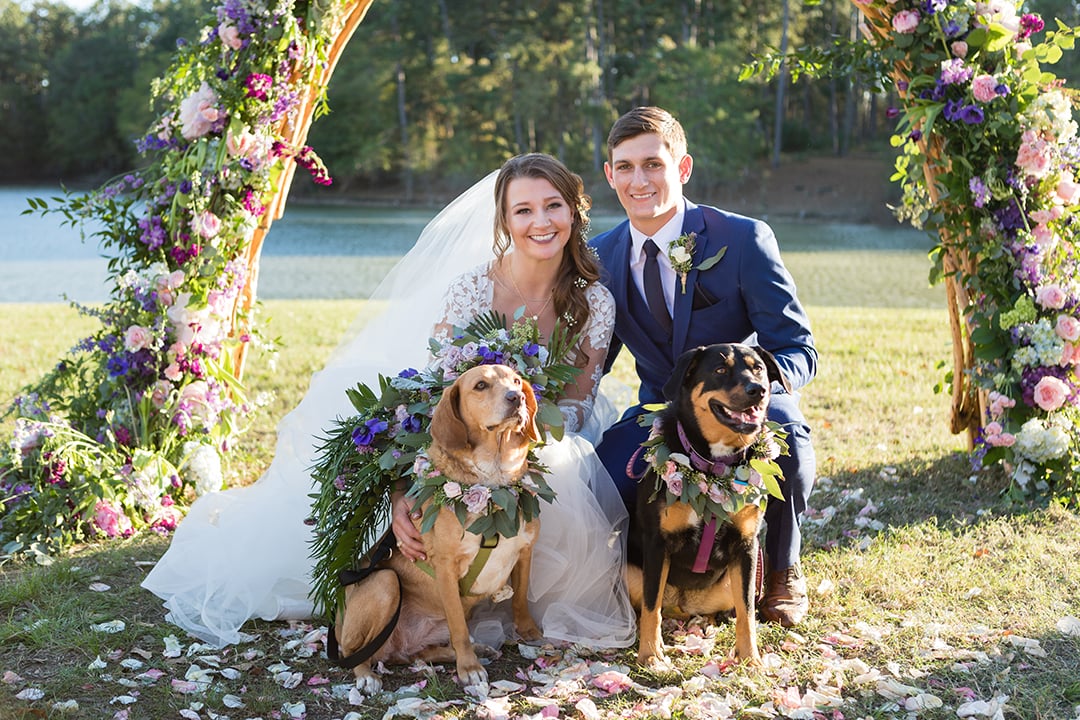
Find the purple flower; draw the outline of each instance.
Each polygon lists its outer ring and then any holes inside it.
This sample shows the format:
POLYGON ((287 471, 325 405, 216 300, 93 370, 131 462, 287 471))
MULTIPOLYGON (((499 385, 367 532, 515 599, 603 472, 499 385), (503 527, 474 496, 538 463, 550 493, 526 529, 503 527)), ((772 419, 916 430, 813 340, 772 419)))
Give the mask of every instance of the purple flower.
POLYGON ((961 84, 967 82, 973 76, 973 68, 965 65, 963 59, 959 58, 955 58, 941 62, 941 82, 946 85, 955 84, 961 84))
POLYGON ((403 378, 410 378, 415 376, 419 374, 417 370, 413 368, 408 368, 403 370, 398 373, 398 377, 403 378))
POLYGON ((482 360, 481 364, 503 364, 503 353, 498 351, 494 351, 485 345, 481 345, 477 350, 477 354, 482 360))
POLYGON ((252 97, 264 101, 268 99, 268 93, 273 84, 273 78, 268 75, 260 73, 252 73, 247 76, 245 83, 246 91, 248 97, 252 97))
POLYGON ((984 119, 984 114, 982 109, 975 105, 965 105, 960 112, 960 119, 965 123, 969 125, 976 125, 982 123, 984 119))
POLYGON ((922 131, 918 129, 914 129, 909 133, 908 138, 914 142, 918 142, 922 137, 922 131))
POLYGON ((1009 87, 1006 84, 1002 83, 995 86, 994 90, 996 94, 1003 97, 1009 95, 1010 91, 1009 87))
POLYGON ((419 418, 413 415, 410 415, 401 421, 401 426, 404 431, 410 433, 416 433, 421 431, 421 422, 419 418))
POLYGON ((942 11, 946 8, 948 4, 946 0, 924 0, 922 7, 925 14, 932 15, 942 11))
POLYGON ((974 205, 979 208, 983 207, 989 198, 990 194, 988 186, 977 176, 970 178, 969 184, 969 188, 973 195, 974 205))
POLYGON ((1037 15, 1029 13, 1022 16, 1020 22, 1020 30, 1016 36, 1021 40, 1026 39, 1034 33, 1040 32, 1044 29, 1045 25, 1044 21, 1037 15))
POLYGON ((163 245, 166 238, 166 235, 161 216, 155 215, 148 218, 143 218, 138 221, 138 225, 141 231, 139 241, 146 245, 150 250, 155 250, 163 245))
POLYGON ((354 429, 352 435, 352 440, 355 446, 359 449, 365 449, 369 447, 374 440, 377 434, 386 431, 388 424, 386 421, 379 418, 371 418, 362 425, 354 429))
POLYGON ((107 360, 106 367, 110 377, 114 378, 123 376, 127 374, 130 368, 129 360, 126 353, 114 355, 107 360))
POLYGON ((522 349, 523 354, 526 356, 534 356, 538 355, 540 348, 538 344, 529 342, 525 344, 522 349))

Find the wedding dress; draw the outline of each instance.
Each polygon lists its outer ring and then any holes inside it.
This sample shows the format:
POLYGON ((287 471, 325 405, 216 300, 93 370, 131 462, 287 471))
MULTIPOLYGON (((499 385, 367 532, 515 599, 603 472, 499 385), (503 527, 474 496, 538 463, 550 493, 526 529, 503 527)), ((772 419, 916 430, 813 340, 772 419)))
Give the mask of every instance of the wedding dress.
MULTIPOLYGON (((413 248, 386 277, 365 308, 386 308, 374 318, 359 317, 355 328, 313 379, 303 401, 279 423, 275 455, 265 474, 254 484, 198 497, 175 532, 170 546, 141 585, 163 599, 168 620, 203 641, 220 647, 250 639, 240 628, 250 619, 307 619, 316 612, 309 595, 311 527, 305 524, 314 490, 310 473, 320 435, 336 419, 355 414, 344 391, 362 381, 376 387, 378 377, 427 363, 427 340, 437 321, 466 322, 491 306, 492 286, 488 273, 494 217, 494 179, 493 172, 456 199, 430 222, 413 248)), ((600 647, 624 647, 632 644, 637 624, 621 581, 627 517, 614 483, 597 458, 591 443, 616 416, 614 406, 601 394, 583 428, 575 427, 574 413, 563 410, 573 431, 542 449, 542 461, 552 470, 548 480, 557 493, 556 503, 541 507, 541 531, 530 577, 530 607, 546 638, 600 647)), ((598 285, 587 289, 591 303, 589 326, 582 331, 606 349, 615 317, 610 295, 598 285)), ((500 605, 478 611, 469 625, 475 640, 498 646, 509 634, 508 615, 500 605)))

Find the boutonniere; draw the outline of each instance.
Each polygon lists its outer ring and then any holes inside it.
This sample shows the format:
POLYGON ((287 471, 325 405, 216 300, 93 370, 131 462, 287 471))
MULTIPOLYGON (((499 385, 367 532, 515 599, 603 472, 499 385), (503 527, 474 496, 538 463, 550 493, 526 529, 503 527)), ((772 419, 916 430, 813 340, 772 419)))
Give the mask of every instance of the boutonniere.
POLYGON ((682 234, 672 242, 668 249, 668 258, 672 267, 679 275, 681 283, 681 292, 685 295, 687 275, 693 268, 704 272, 720 261, 726 252, 726 246, 722 247, 716 254, 695 266, 693 262, 693 256, 696 246, 696 232, 682 234))

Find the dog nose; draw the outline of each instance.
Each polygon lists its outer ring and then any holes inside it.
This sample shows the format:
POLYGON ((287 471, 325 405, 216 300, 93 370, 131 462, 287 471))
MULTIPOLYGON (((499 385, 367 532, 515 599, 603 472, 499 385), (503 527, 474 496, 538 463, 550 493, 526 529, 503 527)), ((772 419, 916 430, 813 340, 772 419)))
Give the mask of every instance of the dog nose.
POLYGON ((756 383, 748 383, 745 387, 745 391, 748 396, 756 400, 760 400, 764 395, 766 389, 762 384, 756 383))
POLYGON ((519 390, 509 390, 506 394, 507 401, 516 406, 520 406, 524 398, 524 394, 519 390))

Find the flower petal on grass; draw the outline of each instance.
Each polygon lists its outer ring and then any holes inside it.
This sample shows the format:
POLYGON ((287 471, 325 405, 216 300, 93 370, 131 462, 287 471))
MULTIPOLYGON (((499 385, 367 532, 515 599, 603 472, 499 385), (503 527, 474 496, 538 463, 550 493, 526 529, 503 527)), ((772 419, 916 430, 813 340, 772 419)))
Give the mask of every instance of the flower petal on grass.
POLYGON ((126 627, 124 620, 113 620, 97 624, 92 624, 91 626, 95 631, 113 634, 123 631, 126 627))
POLYGON ((601 690, 606 695, 614 695, 633 687, 634 683, 629 676, 624 673, 616 671, 606 671, 593 678, 591 682, 593 686, 601 690))
POLYGON ((304 702, 289 703, 287 702, 282 705, 281 710, 285 715, 296 720, 299 720, 306 716, 306 706, 304 702))
POLYGON ((178 639, 175 635, 168 635, 164 640, 165 649, 162 655, 167 658, 178 658, 182 653, 182 649, 178 639))
POLYGON ((234 709, 246 706, 241 698, 232 694, 227 694, 222 697, 222 702, 226 707, 234 709))
POLYGON ((92 582, 88 587, 91 591, 98 592, 106 592, 112 589, 109 585, 99 582, 92 582))
POLYGON ((60 701, 53 704, 52 707, 53 711, 63 714, 73 714, 79 712, 79 703, 75 700, 71 699, 71 700, 60 701))
POLYGON ((1066 616, 1059 619, 1056 624, 1057 629, 1061 632, 1066 635, 1075 637, 1080 636, 1080 619, 1070 616, 1066 616))
POLYGON ((177 678, 173 678, 171 681, 171 686, 173 690, 182 694, 189 694, 199 692, 200 690, 199 684, 188 680, 181 680, 177 678))
POLYGON ((46 693, 42 690, 37 688, 26 688, 15 695, 15 697, 20 700, 35 701, 44 697, 46 693))
POLYGON ((22 677, 16 673, 12 671, 5 671, 2 677, 2 681, 6 684, 20 684, 24 682, 22 677))
POLYGON ((574 704, 575 709, 579 712, 584 720, 600 720, 601 716, 595 703, 589 698, 583 698, 574 704))

